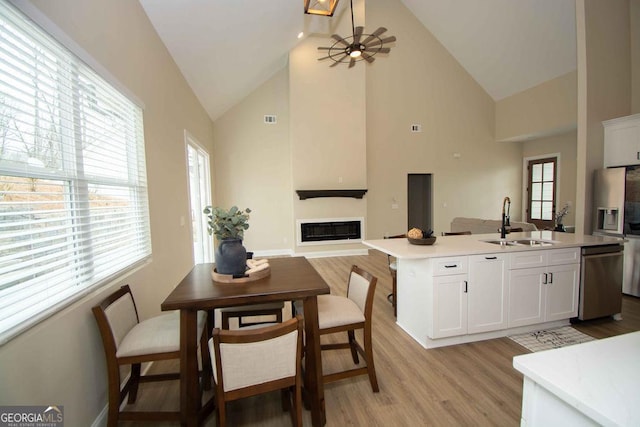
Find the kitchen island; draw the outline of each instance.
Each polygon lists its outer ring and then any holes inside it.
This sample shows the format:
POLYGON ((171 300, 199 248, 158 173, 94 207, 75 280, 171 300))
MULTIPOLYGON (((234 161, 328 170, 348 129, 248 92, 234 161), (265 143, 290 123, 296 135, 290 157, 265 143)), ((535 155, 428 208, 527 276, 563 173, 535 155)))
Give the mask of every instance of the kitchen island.
POLYGON ((425 348, 437 347, 494 338, 546 328, 553 328, 569 324, 569 319, 577 316, 580 278, 580 251, 582 247, 621 244, 623 239, 548 231, 511 233, 503 241, 497 234, 484 234, 437 237, 435 244, 429 246, 413 245, 406 239, 365 240, 364 244, 397 258, 397 324, 425 348))
POLYGON ((640 383, 640 331, 618 336, 552 350, 517 356, 513 360, 514 367, 524 375, 522 417, 522 425, 530 426, 569 425, 592 426, 640 426, 640 400, 636 389, 640 383))

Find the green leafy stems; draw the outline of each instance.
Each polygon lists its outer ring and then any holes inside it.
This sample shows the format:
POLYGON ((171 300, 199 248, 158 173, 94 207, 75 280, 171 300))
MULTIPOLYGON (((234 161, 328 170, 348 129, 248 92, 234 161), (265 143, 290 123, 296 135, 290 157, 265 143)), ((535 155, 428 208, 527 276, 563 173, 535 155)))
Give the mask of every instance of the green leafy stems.
POLYGON ((248 229, 249 225, 248 221, 251 210, 248 208, 243 211, 236 206, 232 206, 229 210, 219 207, 206 206, 202 212, 208 217, 208 231, 209 235, 215 235, 217 239, 243 239, 244 231, 248 229))

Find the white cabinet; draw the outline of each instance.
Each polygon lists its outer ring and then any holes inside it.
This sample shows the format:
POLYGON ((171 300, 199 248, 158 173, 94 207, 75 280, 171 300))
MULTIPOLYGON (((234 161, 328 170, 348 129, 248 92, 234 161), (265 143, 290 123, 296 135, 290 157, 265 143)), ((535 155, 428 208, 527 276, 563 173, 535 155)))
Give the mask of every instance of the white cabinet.
POLYGON ((520 252, 510 254, 508 318, 508 327, 515 327, 570 318, 577 316, 579 283, 580 255, 578 247, 569 249, 561 249, 520 252))
POLYGON ((439 258, 433 260, 433 285, 432 289, 433 317, 429 334, 430 338, 441 338, 467 334, 467 304, 468 276, 467 272, 468 256, 459 257, 439 258))
POLYGON ((506 255, 501 253, 454 258, 443 258, 435 260, 433 275, 433 317, 431 338, 441 338, 503 329, 507 327, 506 286, 506 255))
POLYGON ((487 332, 507 328, 507 307, 506 276, 507 272, 506 265, 507 258, 505 254, 494 254, 471 256, 469 258, 468 301, 468 324, 467 333, 487 332))
POLYGON ((467 293, 468 279, 467 274, 456 274, 454 275, 436 276, 433 280, 433 300, 434 304, 433 319, 433 331, 430 338, 440 338, 458 335, 462 335, 467 333, 467 303, 468 305, 467 293))
POLYGON ((635 115, 613 119, 603 122, 604 130, 604 166, 607 167, 633 165, 640 164, 640 113, 635 115))

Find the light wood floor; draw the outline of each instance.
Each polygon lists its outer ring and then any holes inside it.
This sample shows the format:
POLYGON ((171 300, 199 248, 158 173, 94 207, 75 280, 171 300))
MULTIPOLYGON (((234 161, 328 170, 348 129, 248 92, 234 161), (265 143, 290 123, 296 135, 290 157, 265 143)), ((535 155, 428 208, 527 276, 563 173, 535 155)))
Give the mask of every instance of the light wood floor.
MULTIPOLYGON (((433 425, 518 426, 520 422, 522 390, 522 375, 512 367, 512 357, 530 352, 507 338, 497 339, 430 350, 426 350, 414 341, 395 324, 392 308, 386 297, 392 291, 386 255, 371 250, 369 256, 318 258, 309 260, 331 287, 331 293, 344 295, 346 291, 346 279, 351 265, 356 264, 378 277, 378 281, 373 312, 374 317, 373 332, 375 362, 380 392, 372 393, 367 377, 353 378, 327 385, 325 391, 327 426, 428 426, 433 425)), ((228 407, 229 426, 290 426, 290 417, 281 410, 280 395, 278 392, 230 403, 228 407)), ((584 322, 573 326, 597 339, 640 330, 640 298, 624 296, 622 321, 607 319, 584 322)), ((154 408, 173 409, 179 406, 178 382, 142 384, 136 409, 154 408)), ((326 373, 352 364, 349 352, 323 352, 323 368, 326 373)), ((154 366, 152 370, 177 369, 176 363, 154 366)), ((303 414, 305 425, 311 426, 310 412, 305 410, 303 414)), ((215 426, 215 414, 211 414, 205 425, 215 426)), ((141 423, 122 423, 127 426, 145 425, 141 423)), ((177 424, 165 423, 168 427, 177 424)))

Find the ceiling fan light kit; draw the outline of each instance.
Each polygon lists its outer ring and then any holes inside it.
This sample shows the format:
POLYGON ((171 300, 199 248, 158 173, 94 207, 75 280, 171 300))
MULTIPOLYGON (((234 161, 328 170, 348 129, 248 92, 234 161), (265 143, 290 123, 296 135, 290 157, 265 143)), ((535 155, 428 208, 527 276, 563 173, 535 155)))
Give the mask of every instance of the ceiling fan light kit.
POLYGON ((304 0, 304 12, 307 14, 319 15, 324 16, 333 16, 334 12, 339 0, 304 0))
MULTIPOLYGON (((355 27, 354 23, 353 4, 353 0, 350 0, 352 31, 352 35, 344 38, 334 33, 331 37, 335 42, 329 47, 318 47, 318 51, 326 51, 327 55, 317 59, 320 61, 330 59, 334 62, 330 66, 330 68, 342 63, 348 58, 348 68, 353 67, 357 61, 364 60, 371 64, 375 59, 374 56, 379 53, 390 53, 390 48, 384 45, 396 41, 396 36, 391 36, 384 38, 380 37, 388 30, 382 26, 370 34, 364 33, 364 27, 361 26, 355 27)), ((307 7, 310 0, 305 0, 305 12, 307 12, 307 7)))

